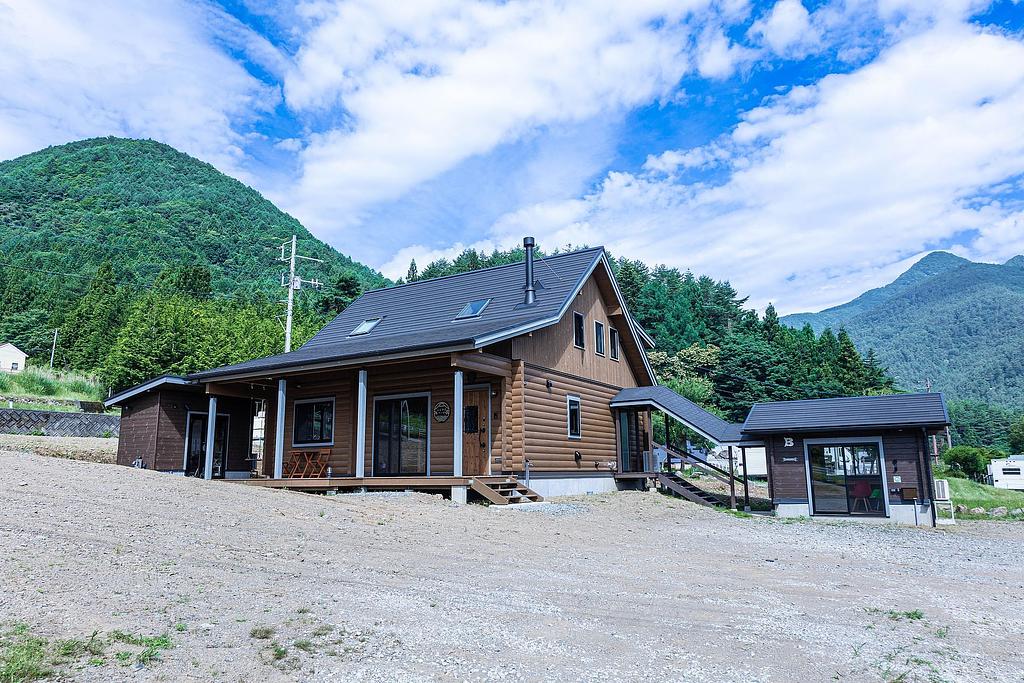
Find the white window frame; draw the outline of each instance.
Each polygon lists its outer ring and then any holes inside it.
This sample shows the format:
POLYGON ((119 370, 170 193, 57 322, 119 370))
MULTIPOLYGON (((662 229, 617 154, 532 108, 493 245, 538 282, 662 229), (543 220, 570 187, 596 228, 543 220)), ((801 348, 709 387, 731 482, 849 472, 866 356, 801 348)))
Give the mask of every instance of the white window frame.
POLYGON ((595 354, 603 357, 606 355, 605 330, 606 326, 602 321, 594 320, 595 354))
POLYGON ((335 443, 336 413, 336 397, 332 396, 324 396, 322 397, 300 399, 293 401, 292 429, 291 436, 291 444, 293 448, 310 447, 333 447, 335 443), (331 402, 331 439, 327 442, 295 442, 295 431, 297 424, 297 408, 299 405, 312 403, 324 403, 331 402))
POLYGON ((568 394, 566 398, 566 403, 567 411, 566 415, 567 419, 567 435, 570 440, 582 440, 582 401, 579 395, 568 394), (572 434, 571 411, 571 404, 575 401, 578 407, 579 419, 579 434, 575 435, 572 434))
POLYGON ((618 362, 620 358, 620 343, 621 339, 617 329, 615 327, 609 326, 609 356, 611 360, 618 362))
POLYGON ((576 311, 573 311, 573 339, 574 347, 580 349, 585 349, 585 339, 586 319, 585 315, 576 311), (576 328, 577 330, 576 322, 577 318, 582 320, 582 336, 581 343, 577 343, 576 336, 576 328))

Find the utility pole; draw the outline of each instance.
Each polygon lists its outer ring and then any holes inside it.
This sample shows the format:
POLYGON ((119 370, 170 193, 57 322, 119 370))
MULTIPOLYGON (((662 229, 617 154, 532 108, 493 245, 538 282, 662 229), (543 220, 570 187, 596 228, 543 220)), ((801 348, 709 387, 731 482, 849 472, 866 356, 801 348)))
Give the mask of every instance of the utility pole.
POLYGON ((287 287, 288 291, 286 302, 287 306, 285 329, 285 352, 291 352, 291 340, 293 317, 294 295, 295 291, 300 289, 303 283, 309 284, 318 290, 322 283, 315 279, 305 280, 296 275, 296 259, 302 259, 322 264, 322 260, 297 254, 297 235, 292 235, 290 242, 290 255, 286 255, 286 249, 289 245, 289 242, 282 243, 280 261, 289 263, 289 270, 287 274, 282 273, 282 286, 287 287))
POLYGON ((58 330, 59 329, 55 328, 53 338, 49 366, 51 370, 53 369, 56 345, 58 336, 58 330))

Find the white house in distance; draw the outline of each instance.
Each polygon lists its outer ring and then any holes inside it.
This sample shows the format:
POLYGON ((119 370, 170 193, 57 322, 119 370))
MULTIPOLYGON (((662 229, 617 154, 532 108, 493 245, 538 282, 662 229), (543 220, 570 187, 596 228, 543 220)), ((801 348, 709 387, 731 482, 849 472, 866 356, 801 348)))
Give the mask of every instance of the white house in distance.
POLYGON ((0 372, 20 372, 25 368, 26 364, 27 354, 9 342, 0 344, 0 372))
POLYGON ((988 465, 988 483, 993 486, 999 488, 1024 491, 1024 454, 1012 455, 1005 459, 992 460, 988 465))

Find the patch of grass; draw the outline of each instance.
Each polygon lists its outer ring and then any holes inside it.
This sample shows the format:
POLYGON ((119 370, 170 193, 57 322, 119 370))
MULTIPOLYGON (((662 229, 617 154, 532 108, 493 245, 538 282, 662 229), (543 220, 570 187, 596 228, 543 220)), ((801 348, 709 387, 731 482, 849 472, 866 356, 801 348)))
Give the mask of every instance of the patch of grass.
MULTIPOLYGON (((1010 511, 1019 508, 1024 508, 1024 492, 998 488, 967 479, 950 476, 948 472, 936 472, 936 477, 946 479, 949 483, 951 499, 954 505, 964 505, 970 508, 980 507, 989 510, 998 507, 1005 507, 1010 511)), ((957 517, 963 519, 994 519, 987 514, 981 515, 969 513, 957 513, 957 517)), ((1024 519, 1024 517, 1015 517, 1010 516, 1001 519, 1024 519)), ((948 512, 939 509, 939 514, 948 516, 948 512)))
POLYGON ((889 618, 895 621, 906 620, 916 621, 924 618, 924 612, 918 609, 907 611, 899 611, 889 610, 889 618))
POLYGON ((177 632, 184 632, 188 629, 186 624, 182 622, 177 622, 174 627, 177 632))
POLYGON ((752 514, 742 510, 735 510, 725 507, 727 508, 714 508, 722 512, 738 518, 749 519, 755 517, 752 514))
POLYGON ((279 661, 285 658, 288 653, 288 649, 276 642, 271 645, 271 654, 274 661, 279 661))
POLYGON ((300 650, 304 651, 308 653, 312 653, 316 651, 316 647, 312 641, 307 639, 300 639, 293 642, 294 647, 300 650))
POLYGON ((123 666, 128 666, 131 662, 134 654, 130 651, 120 651, 115 654, 115 657, 119 663, 123 666))
POLYGON ((323 637, 329 635, 333 631, 334 627, 329 624, 323 624, 315 629, 312 634, 315 637, 323 637))
POLYGON ((49 677, 53 672, 47 665, 48 643, 46 639, 34 636, 30 632, 26 624, 17 624, 0 639, 0 681, 13 683, 29 682, 49 677))
POLYGON ((59 398, 75 400, 102 401, 104 397, 104 388, 98 380, 79 373, 54 371, 47 368, 29 366, 19 373, 9 374, 5 373, 0 382, 0 391, 12 398, 22 397, 29 398, 59 398))
POLYGON ((250 631, 250 637, 256 639, 262 639, 260 640, 270 639, 275 633, 274 629, 268 626, 255 626, 250 631))
POLYGON ((302 607, 300 607, 297 611, 298 614, 307 614, 311 612, 310 608, 306 606, 302 607))

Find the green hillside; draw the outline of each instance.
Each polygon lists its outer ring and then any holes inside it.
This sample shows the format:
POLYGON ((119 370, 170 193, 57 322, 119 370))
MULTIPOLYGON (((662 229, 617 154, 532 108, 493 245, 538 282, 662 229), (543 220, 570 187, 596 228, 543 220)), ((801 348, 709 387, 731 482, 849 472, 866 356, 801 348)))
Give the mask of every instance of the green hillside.
MULTIPOLYGON (((0 252, 5 271, 20 270, 19 283, 38 296, 40 290, 81 290, 105 260, 112 263, 118 283, 147 287, 168 264, 206 265, 211 271, 211 285, 214 293, 279 293, 280 264, 275 259, 275 247, 297 233, 302 253, 323 259, 325 263, 314 270, 317 277, 329 283, 346 273, 356 277, 364 287, 384 283, 381 275, 347 257, 312 236, 296 219, 285 214, 253 189, 219 172, 212 166, 156 141, 98 138, 53 147, 0 163, 0 252)), ((6 300, 8 306, 24 305, 6 300)))
POLYGON ((954 398, 1000 404, 1019 409, 1024 407, 1024 364, 1021 353, 1024 348, 1024 258, 1018 256, 1003 265, 976 263, 939 251, 926 257, 889 285, 869 292, 848 303, 816 314, 798 314, 781 318, 789 326, 809 324, 816 329, 845 327, 862 352, 873 348, 882 364, 888 367, 900 386, 909 389, 923 389, 930 379, 932 386, 954 398))
POLYGON ((254 190, 194 158, 154 141, 105 138, 70 143, 0 163, 0 340, 16 343, 38 364, 48 361, 53 329, 60 328, 56 366, 98 375, 106 385, 117 389, 163 372, 185 372, 279 352, 283 346, 280 276, 285 266, 279 260, 279 245, 297 234, 301 253, 324 260, 322 264, 305 264, 303 274, 325 283, 323 290, 304 289, 298 297, 294 340, 300 344, 364 289, 388 284, 381 275, 316 239, 299 223, 254 190))

